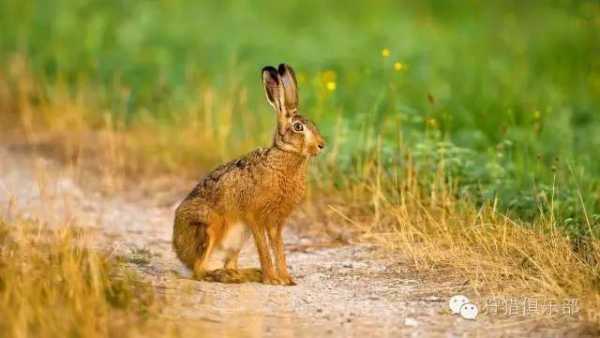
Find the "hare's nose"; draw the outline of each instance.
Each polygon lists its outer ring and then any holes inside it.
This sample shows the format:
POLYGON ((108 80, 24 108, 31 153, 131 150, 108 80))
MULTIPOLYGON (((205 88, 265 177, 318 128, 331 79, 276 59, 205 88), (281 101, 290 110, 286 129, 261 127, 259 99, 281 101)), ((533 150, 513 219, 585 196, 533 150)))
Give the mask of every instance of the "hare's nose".
POLYGON ((325 144, 323 143, 321 143, 317 146, 321 149, 323 149, 325 146, 325 144))

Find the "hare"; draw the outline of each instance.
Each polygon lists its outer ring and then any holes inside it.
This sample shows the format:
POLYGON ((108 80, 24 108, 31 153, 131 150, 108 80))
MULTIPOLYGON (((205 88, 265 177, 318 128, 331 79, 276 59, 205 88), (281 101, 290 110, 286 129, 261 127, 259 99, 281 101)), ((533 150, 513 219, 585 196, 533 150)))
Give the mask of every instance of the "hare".
POLYGON ((276 70, 272 65, 262 68, 262 80, 268 102, 276 113, 277 123, 271 147, 258 149, 238 159, 219 166, 202 179, 176 209, 173 234, 173 247, 179 259, 192 270, 196 279, 233 283, 254 281, 277 285, 296 285, 288 271, 282 236, 282 230, 289 215, 300 204, 305 192, 305 178, 310 158, 318 155, 325 146, 325 142, 315 124, 298 113, 298 101, 297 84, 293 68, 281 63, 276 70), (251 234, 254 239, 262 270, 254 269, 239 270, 237 261, 240 251, 251 234), (271 256, 271 249, 274 257, 274 265, 271 256))

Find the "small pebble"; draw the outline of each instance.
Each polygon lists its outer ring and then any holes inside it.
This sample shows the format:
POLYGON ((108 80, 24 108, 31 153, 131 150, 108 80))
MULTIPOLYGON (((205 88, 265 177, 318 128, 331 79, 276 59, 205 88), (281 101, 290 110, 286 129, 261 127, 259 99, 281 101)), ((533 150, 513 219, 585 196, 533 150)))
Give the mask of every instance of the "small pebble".
POLYGON ((418 326, 418 321, 412 318, 408 317, 406 318, 405 319, 404 324, 407 326, 414 327, 418 326))

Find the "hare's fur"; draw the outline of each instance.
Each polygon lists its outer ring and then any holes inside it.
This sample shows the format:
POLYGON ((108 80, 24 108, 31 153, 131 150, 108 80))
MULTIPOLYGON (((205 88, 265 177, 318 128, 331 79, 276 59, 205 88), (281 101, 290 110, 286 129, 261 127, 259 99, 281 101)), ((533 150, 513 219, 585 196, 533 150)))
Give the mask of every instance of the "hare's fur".
POLYGON ((269 102, 277 112, 278 122, 272 147, 258 149, 238 159, 220 166, 203 178, 177 208, 174 222, 173 245, 179 259, 194 271, 194 275, 199 279, 227 282, 261 281, 270 284, 295 284, 287 269, 282 234, 283 226, 290 213, 300 204, 305 192, 305 178, 309 159, 318 153, 325 143, 314 123, 297 114, 297 90, 293 71, 288 65, 280 65, 278 70, 268 66, 263 69, 263 81, 269 102), (252 269, 239 270, 237 263, 239 252, 251 234, 254 238, 262 270, 252 269), (271 249, 273 253, 275 265, 271 259, 271 249))

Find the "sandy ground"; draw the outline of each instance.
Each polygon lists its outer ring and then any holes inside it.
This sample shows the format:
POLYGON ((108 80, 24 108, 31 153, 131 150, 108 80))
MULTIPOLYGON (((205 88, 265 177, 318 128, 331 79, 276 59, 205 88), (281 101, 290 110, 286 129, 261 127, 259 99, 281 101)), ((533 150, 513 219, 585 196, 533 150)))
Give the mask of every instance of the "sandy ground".
MULTIPOLYGON (((314 336, 349 337, 379 336, 386 337, 409 336, 421 337, 504 336, 549 336, 562 337, 583 333, 575 330, 577 321, 542 318, 497 318, 484 312, 475 320, 467 320, 449 313, 447 303, 450 296, 463 293, 474 299, 479 298, 464 286, 464 281, 446 280, 441 276, 432 280, 421 279, 404 264, 401 254, 382 253, 374 247, 366 245, 322 245, 323 239, 309 238, 299 230, 286 232, 286 245, 289 265, 298 285, 293 287, 271 286, 254 283, 231 285, 194 281, 172 253, 170 241, 174 208, 194 182, 156 184, 151 189, 141 182, 132 182, 130 190, 139 190, 143 192, 126 197, 115 194, 104 194, 89 188, 84 182, 98 178, 87 177, 77 170, 31 154, 0 148, 0 215, 7 217, 35 217, 51 224, 69 222, 92 229, 97 235, 97 245, 129 258, 132 265, 166 297, 168 306, 162 311, 165 320, 194 322, 200 325, 207 336, 281 337, 314 336)), ((258 266, 254 246, 249 242, 241 256, 240 266, 258 266)), ((302 217, 296 217, 295 229, 302 229, 302 217)))

